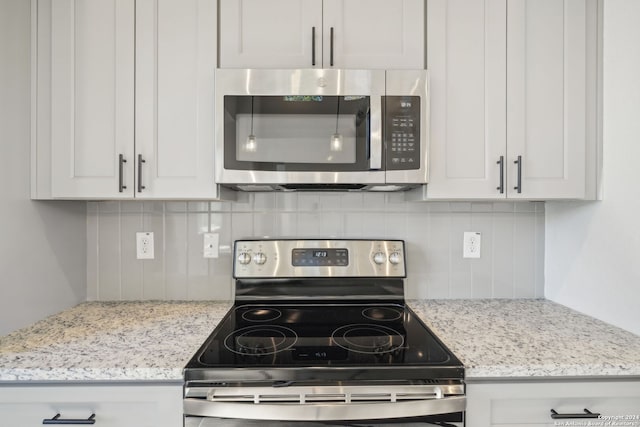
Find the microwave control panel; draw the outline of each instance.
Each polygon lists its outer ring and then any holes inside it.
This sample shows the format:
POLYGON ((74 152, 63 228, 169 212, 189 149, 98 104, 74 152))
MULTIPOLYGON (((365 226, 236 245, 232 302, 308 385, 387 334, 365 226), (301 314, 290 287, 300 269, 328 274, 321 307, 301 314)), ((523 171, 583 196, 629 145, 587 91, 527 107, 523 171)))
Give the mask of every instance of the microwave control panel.
POLYGON ((419 169, 421 156, 420 149, 420 96, 384 96, 385 119, 384 117, 385 126, 386 170, 404 170, 419 169))

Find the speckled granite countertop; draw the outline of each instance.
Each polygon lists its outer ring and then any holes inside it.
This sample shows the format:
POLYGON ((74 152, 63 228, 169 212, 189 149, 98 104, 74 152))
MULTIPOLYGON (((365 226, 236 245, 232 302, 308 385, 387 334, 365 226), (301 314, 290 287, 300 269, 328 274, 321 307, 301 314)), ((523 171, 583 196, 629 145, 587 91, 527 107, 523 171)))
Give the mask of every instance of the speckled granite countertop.
POLYGON ((38 322, 31 326, 0 338, 0 381, 86 381, 123 380, 182 381, 182 369, 218 323, 230 307, 232 303, 214 302, 96 302, 84 303, 38 322))
POLYGON ((464 364, 467 379, 479 379, 517 377, 569 377, 640 376, 640 337, 631 333, 547 300, 430 300, 426 301, 410 301, 410 306, 464 364))
MULTIPOLYGON (((155 302, 99 302, 85 303, 43 320, 29 327, 0 338, 0 381, 101 381, 144 380, 179 382, 182 378, 182 368, 208 336, 230 307, 231 303, 213 302, 155 302)), ((444 342, 465 364, 467 379, 530 377, 557 377, 640 376, 640 337, 624 331, 546 300, 431 300, 427 301, 410 301, 410 305, 444 342)))

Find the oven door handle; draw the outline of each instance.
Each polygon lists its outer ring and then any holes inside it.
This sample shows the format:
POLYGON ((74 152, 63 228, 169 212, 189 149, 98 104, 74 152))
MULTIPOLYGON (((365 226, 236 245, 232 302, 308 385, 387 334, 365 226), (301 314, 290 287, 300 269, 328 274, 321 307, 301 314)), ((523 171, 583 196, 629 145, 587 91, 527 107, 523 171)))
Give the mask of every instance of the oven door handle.
POLYGON ((242 402, 214 402, 203 399, 191 398, 185 398, 183 402, 184 414, 190 416, 260 420, 318 421, 361 420, 414 417, 461 412, 466 409, 466 396, 456 396, 437 399, 403 401, 399 402, 346 403, 298 404, 281 404, 242 402))

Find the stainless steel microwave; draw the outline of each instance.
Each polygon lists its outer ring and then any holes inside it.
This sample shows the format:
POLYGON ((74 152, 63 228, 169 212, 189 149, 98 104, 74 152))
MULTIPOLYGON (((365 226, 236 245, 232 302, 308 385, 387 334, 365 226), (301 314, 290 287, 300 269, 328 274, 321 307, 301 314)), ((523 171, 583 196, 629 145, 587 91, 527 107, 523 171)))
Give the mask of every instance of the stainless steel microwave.
POLYGON ((216 73, 215 96, 215 161, 217 182, 225 186, 248 191, 303 190, 372 190, 387 191, 400 190, 427 183, 427 142, 429 109, 427 72, 423 70, 358 70, 312 69, 269 70, 265 69, 217 69, 216 73))

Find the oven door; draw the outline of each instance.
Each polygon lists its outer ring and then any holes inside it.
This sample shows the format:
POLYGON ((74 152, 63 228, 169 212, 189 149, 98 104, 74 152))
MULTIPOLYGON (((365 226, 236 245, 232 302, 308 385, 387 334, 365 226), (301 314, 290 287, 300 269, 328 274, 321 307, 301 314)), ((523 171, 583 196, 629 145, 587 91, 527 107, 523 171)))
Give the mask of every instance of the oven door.
POLYGON ((343 386, 337 385, 317 386, 261 387, 226 387, 203 389, 187 389, 184 401, 185 427, 202 426, 306 426, 427 426, 431 425, 450 426, 462 426, 466 404, 463 384, 451 385, 410 385, 373 387, 369 386, 343 386))
POLYGON ((217 182, 224 184, 372 184, 384 184, 382 129, 382 103, 385 87, 385 72, 381 70, 330 70, 316 69, 294 70, 244 70, 218 69, 216 73, 216 164, 217 182))

